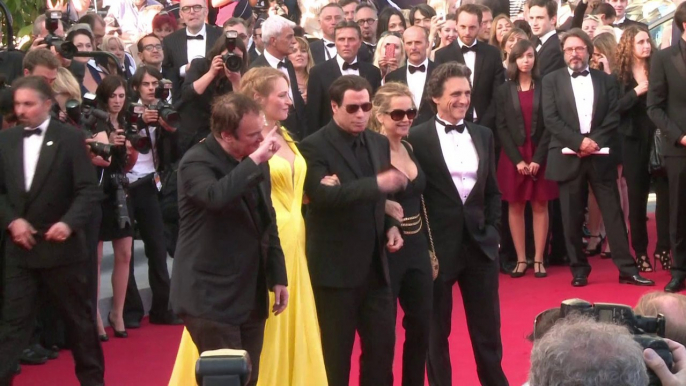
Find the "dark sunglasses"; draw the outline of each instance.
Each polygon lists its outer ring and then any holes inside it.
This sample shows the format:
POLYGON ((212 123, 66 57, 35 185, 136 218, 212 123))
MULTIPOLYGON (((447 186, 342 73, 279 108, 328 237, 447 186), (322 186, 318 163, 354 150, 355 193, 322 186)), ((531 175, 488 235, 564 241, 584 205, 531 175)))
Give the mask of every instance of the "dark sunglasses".
POLYGON ((406 115, 409 120, 413 120, 417 115, 417 109, 413 108, 411 109, 405 110, 401 110, 399 109, 388 112, 387 113, 391 118, 394 121, 401 121, 406 115))
POLYGON ((371 102, 367 102, 359 105, 355 104, 350 104, 345 106, 345 109, 348 114, 353 114, 357 113, 360 108, 364 112, 369 112, 372 108, 372 104, 371 102))

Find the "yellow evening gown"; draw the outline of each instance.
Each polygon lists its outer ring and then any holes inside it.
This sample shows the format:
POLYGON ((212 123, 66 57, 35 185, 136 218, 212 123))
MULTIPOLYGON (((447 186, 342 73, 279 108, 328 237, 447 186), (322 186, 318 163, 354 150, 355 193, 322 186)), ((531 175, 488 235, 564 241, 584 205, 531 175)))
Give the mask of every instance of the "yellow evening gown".
MULTIPOLYGON (((306 162, 287 133, 283 133, 295 155, 293 174, 288 160, 275 155, 269 162, 272 187, 271 197, 276 216, 281 245, 284 253, 288 278, 289 304, 282 314, 275 316, 270 312, 265 327, 264 344, 261 356, 258 386, 327 386, 327 382, 315 305, 305 253, 305 225, 301 210, 306 169, 306 162)), ((198 352, 188 332, 184 330, 169 386, 184 386, 195 385, 195 363, 198 357, 198 352)), ((270 291, 270 306, 274 301, 274 294, 270 291)))

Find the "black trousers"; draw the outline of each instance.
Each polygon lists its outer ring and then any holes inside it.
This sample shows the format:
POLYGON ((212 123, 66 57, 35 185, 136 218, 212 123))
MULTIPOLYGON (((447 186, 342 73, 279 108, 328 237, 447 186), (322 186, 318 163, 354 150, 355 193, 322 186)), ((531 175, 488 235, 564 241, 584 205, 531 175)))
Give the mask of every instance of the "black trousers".
POLYGON ((612 259, 622 275, 633 275, 639 273, 635 262, 630 252, 626 227, 620 201, 616 179, 603 179, 595 169, 590 157, 582 158, 579 174, 572 180, 559 183, 561 210, 567 251, 570 261, 570 266, 573 276, 588 276, 591 271, 591 267, 583 250, 582 233, 584 218, 584 210, 587 200, 589 183, 597 200, 605 226, 608 241, 612 250, 612 259))
POLYGON ((199 354, 209 350, 226 349, 241 349, 247 351, 251 361, 252 369, 251 377, 248 386, 253 386, 257 383, 259 372, 260 357, 263 346, 265 319, 256 317, 256 313, 252 313, 246 322, 236 325, 198 318, 185 315, 182 318, 187 329, 193 341, 198 348, 199 354))
POLYGON ((669 183, 670 213, 670 236, 672 256, 674 261, 671 273, 674 279, 682 280, 686 279, 686 157, 664 157, 667 171, 669 183))
POLYGON ((631 244, 636 254, 647 254, 648 243, 647 218, 647 204, 651 180, 653 181, 657 200, 656 205, 655 218, 657 234, 656 252, 670 250, 669 231, 669 192, 667 176, 651 176, 648 169, 651 142, 636 138, 624 136, 623 141, 623 174, 627 182, 629 205, 629 219, 631 234, 631 244))
POLYGON ((459 256, 453 257, 458 260, 458 270, 454 276, 440 273, 438 278, 434 281, 434 292, 427 371, 430 386, 452 386, 452 370, 448 340, 451 333, 453 301, 453 286, 457 283, 460 287, 468 329, 476 362, 478 378, 483 386, 499 386, 508 385, 502 366, 502 344, 500 330, 501 325, 498 289, 499 269, 498 262, 488 259, 466 230, 459 256))
POLYGON ((402 386, 424 386, 426 358, 428 352, 433 288, 432 270, 426 238, 423 232, 410 235, 405 235, 403 248, 397 252, 388 254, 388 260, 393 298, 393 305, 397 307, 398 300, 403 310, 404 314, 402 323, 405 330, 405 341, 403 346, 402 373, 402 386))
POLYGON ((352 288, 313 287, 314 294, 320 328, 324 361, 329 386, 349 386, 351 358, 356 332, 360 335, 362 351, 360 359, 360 386, 372 386, 385 385, 392 377, 392 372, 395 338, 394 308, 390 287, 379 280, 374 268, 371 268, 368 281, 363 286, 352 288))
MULTIPOLYGON (((130 186, 129 190, 130 202, 135 220, 140 231, 140 235, 144 243, 145 254, 148 259, 148 275, 152 293, 152 305, 150 311, 150 316, 159 317, 165 317, 169 311, 170 276, 167 266, 167 256, 164 232, 164 224, 157 194, 158 192, 151 175, 150 175, 130 186)), ((133 261, 130 265, 129 283, 127 287, 124 311, 124 320, 139 320, 144 316, 145 312, 138 290, 134 273, 134 266, 133 261)))
POLYGON ((22 352, 27 346, 35 327, 34 323, 40 297, 47 295, 52 303, 58 308, 66 325, 68 339, 75 362, 76 376, 82 386, 104 385, 104 358, 98 335, 90 293, 91 283, 88 277, 91 273, 90 264, 86 262, 81 262, 62 266, 43 269, 31 269, 8 265, 5 274, 5 294, 3 308, 3 317, 0 324, 0 386, 11 385, 16 362, 22 352))

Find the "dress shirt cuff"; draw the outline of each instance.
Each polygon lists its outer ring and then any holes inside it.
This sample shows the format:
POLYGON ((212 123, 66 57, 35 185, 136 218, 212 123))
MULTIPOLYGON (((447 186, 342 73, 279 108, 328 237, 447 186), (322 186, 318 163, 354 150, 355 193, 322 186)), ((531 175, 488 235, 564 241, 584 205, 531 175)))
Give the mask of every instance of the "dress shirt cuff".
POLYGON ((180 77, 185 78, 186 74, 186 65, 188 64, 185 64, 180 67, 179 72, 180 77))
POLYGON ((683 136, 680 136, 678 140, 676 145, 679 146, 685 146, 683 145, 682 144, 683 139, 686 137, 686 135, 681 135, 683 136))

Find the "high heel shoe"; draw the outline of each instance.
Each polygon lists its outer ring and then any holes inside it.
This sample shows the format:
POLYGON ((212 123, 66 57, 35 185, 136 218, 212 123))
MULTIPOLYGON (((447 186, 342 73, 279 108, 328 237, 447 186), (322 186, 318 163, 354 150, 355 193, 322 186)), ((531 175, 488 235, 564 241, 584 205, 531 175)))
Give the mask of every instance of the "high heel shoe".
POLYGON ((99 340, 102 342, 107 342, 109 341, 109 337, 106 333, 104 334, 99 335, 99 340))
POLYGON ((515 270, 510 273, 510 276, 513 278, 518 278, 523 277, 528 269, 528 264, 525 262, 517 262, 515 268, 515 270), (520 264, 523 264, 525 267, 526 268, 522 271, 521 272, 517 270, 520 264))
POLYGON ((541 268, 543 268, 543 263, 541 262, 534 262, 534 277, 537 278, 543 278, 547 277, 547 272, 543 272, 542 273, 541 268), (536 268, 538 265, 539 269, 537 272, 536 268))
POLYGON ((596 235, 592 235, 588 237, 591 238, 599 238, 599 240, 594 249, 589 250, 588 248, 584 250, 585 256, 590 257, 595 256, 601 253, 602 248, 604 240, 605 240, 605 236, 596 235))
POLYGON ((647 253, 642 253, 637 256, 636 261, 639 271, 644 272, 653 272, 653 268, 647 255, 647 253))
POLYGON ((121 331, 117 331, 115 327, 115 325, 111 318, 111 313, 108 313, 108 321, 114 332, 114 336, 117 338, 127 338, 128 336, 128 332, 127 334, 126 330, 121 331))
POLYGON ((663 250, 659 252, 656 251, 654 254, 654 264, 657 269, 657 261, 659 261, 661 265, 663 270, 667 271, 671 270, 671 254, 669 250, 663 250))

